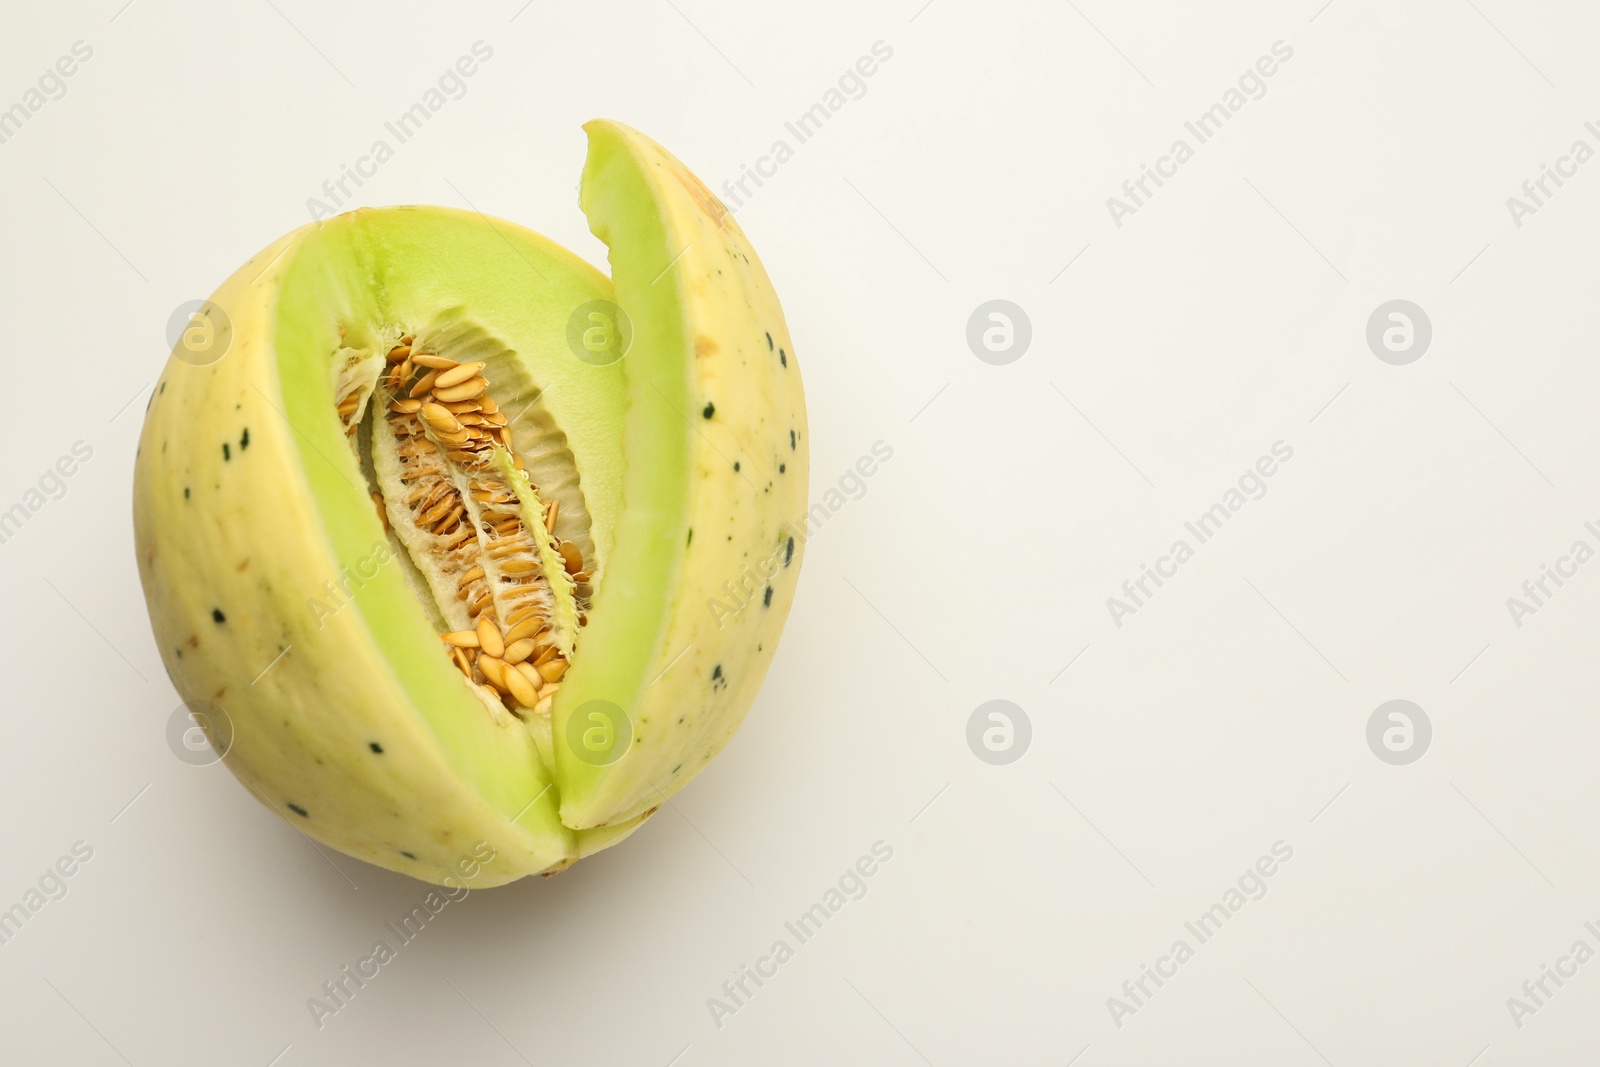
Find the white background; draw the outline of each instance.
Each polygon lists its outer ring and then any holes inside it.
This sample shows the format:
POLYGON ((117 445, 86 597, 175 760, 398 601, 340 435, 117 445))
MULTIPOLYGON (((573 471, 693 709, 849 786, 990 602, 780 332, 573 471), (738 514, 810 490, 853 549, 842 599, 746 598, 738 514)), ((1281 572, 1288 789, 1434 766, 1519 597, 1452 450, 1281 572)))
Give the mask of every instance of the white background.
POLYGON ((7 605, 0 909, 81 839, 94 856, 0 953, 0 1059, 9 1064, 965 1064, 1560 1065, 1594 1062, 1600 962, 1590 962, 1519 1028, 1506 1003, 1600 919, 1595 840, 1600 563, 1591 563, 1518 628, 1505 602, 1600 520, 1594 317, 1600 162, 1587 165, 1519 228, 1505 202, 1600 119, 1596 12, 1576 2, 1309 0, 1187 4, 1065 0, 743 3, 708 0, 359 5, 282 0, 79 0, 11 7, 0 43, 0 109, 81 39, 94 55, 0 152, 7 385, 3 511, 79 440, 94 456, 0 551, 0 601, 7 605), (314 847, 216 767, 176 760, 163 732, 177 702, 149 633, 130 543, 130 467, 146 393, 166 357, 166 320, 308 214, 306 203, 479 39, 495 54, 354 201, 464 205, 526 224, 603 263, 575 202, 586 118, 609 115, 652 134, 719 190, 881 39, 894 57, 737 212, 783 297, 810 403, 814 500, 881 439, 895 454, 811 541, 796 606, 766 688, 726 754, 631 840, 557 877, 474 894, 448 909, 320 1030, 305 1002, 424 897, 424 885, 314 847), (1294 458, 1136 614, 1114 625, 1106 603, 1280 439, 1294 458), (1281 39, 1294 56, 1140 211, 1115 225, 1105 203, 1281 39), (894 858, 720 1028, 706 1003, 880 839, 894 858), (1107 1004, 1280 839, 1294 858, 1135 1014, 1116 1022, 1107 1004), (1434 724, 1431 749, 1408 767, 1380 762, 1364 736, 1373 708, 1396 697, 1419 703, 1434 724), (1405 367, 1379 361, 1365 343, 1367 317, 1390 299, 1414 300, 1433 322, 1432 346, 1405 367), (1004 367, 979 361, 964 340, 972 310, 998 297, 1027 311, 1033 344, 1004 367), (993 767, 968 750, 968 716, 992 698, 1024 708, 1034 736, 1020 761, 993 767))

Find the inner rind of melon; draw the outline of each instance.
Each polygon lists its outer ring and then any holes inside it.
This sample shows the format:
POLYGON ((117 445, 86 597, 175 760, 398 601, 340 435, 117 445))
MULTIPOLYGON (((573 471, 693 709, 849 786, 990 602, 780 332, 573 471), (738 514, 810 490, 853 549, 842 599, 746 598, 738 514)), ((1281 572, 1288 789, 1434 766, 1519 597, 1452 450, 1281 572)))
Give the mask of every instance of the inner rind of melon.
MULTIPOLYGON (((604 701, 633 718, 658 669, 684 650, 664 648, 665 622, 677 605, 688 527, 691 434, 702 413, 690 411, 690 364, 681 277, 672 268, 686 250, 675 246, 658 198, 626 137, 611 124, 590 124, 590 148, 581 183, 581 204, 593 233, 607 245, 619 303, 631 319, 633 342, 625 360, 628 415, 622 449, 630 461, 626 474, 627 509, 619 516, 614 554, 597 595, 585 640, 592 642, 567 673, 553 713, 556 765, 569 825, 604 825, 613 812, 595 811, 591 802, 609 776, 628 773, 625 761, 598 763, 584 758, 570 743, 572 722, 591 701, 604 701)), ((656 724, 636 721, 631 732, 635 745, 656 724)))
MULTIPOLYGON (((578 469, 597 553, 622 563, 622 584, 635 586, 654 561, 617 543, 630 527, 624 516, 625 442, 633 437, 623 364, 600 367, 579 359, 566 347, 567 325, 575 309, 591 301, 613 299, 609 281, 580 259, 526 229, 439 207, 365 210, 327 221, 298 247, 284 270, 272 337, 280 382, 275 396, 263 386, 294 428, 304 477, 335 559, 359 559, 387 539, 365 479, 335 413, 333 362, 338 349, 379 350, 404 333, 426 327, 442 310, 457 308, 516 352, 544 391, 542 400, 565 433, 578 469)), ((542 761, 532 733, 514 720, 494 721, 443 651, 435 625, 399 566, 385 566, 355 600, 375 643, 411 702, 394 714, 422 716, 455 772, 526 832, 562 836, 569 852, 579 846, 558 815, 561 789, 542 761)), ((648 618, 643 627, 610 627, 581 635, 574 670, 590 655, 630 680, 642 675, 654 650, 652 641, 629 638, 650 629, 648 618)), ((597 591, 590 622, 603 621, 611 609, 604 582, 597 591)))

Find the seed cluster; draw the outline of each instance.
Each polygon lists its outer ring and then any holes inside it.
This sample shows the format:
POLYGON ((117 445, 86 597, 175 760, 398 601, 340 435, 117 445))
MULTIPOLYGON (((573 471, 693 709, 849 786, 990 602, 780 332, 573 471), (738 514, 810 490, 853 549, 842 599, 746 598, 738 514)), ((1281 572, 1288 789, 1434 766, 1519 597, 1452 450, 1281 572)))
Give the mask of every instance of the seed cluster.
MULTIPOLYGON (((513 451, 510 421, 488 394, 483 361, 460 363, 442 355, 413 350, 414 338, 404 337, 385 357, 389 368, 383 379, 384 415, 398 440, 405 506, 415 524, 428 538, 432 560, 456 585, 456 598, 464 603, 475 628, 442 634, 452 660, 470 682, 517 713, 524 708, 546 715, 569 663, 556 644, 552 623, 556 603, 541 561, 538 538, 524 521, 521 502, 494 457, 496 445, 510 453, 517 476, 526 480, 524 460, 513 451), (466 499, 454 473, 465 475, 466 499)), ((556 540, 556 547, 583 609, 591 591, 581 551, 570 541, 556 540)), ((544 527, 553 537, 558 504, 545 504, 544 527)))
POLYGON ((532 708, 541 715, 549 712, 549 702, 569 664, 554 647, 540 642, 541 635, 547 633, 541 620, 529 618, 503 633, 487 612, 479 617, 475 629, 442 634, 458 667, 471 679, 473 668, 497 693, 511 696, 519 705, 532 708))
POLYGON ((360 387, 351 389, 338 403, 336 410, 344 426, 346 437, 353 436, 358 429, 359 421, 356 416, 362 397, 360 387))

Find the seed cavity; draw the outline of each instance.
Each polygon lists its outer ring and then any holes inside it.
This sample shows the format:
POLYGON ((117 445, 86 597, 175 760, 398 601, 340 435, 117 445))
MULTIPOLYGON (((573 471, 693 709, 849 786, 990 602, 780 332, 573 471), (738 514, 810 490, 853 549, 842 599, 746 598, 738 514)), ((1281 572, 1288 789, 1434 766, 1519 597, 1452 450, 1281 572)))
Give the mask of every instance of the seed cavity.
POLYGON ((574 459, 515 354, 453 309, 425 328, 369 350, 342 348, 335 355, 335 412, 373 486, 373 498, 387 529, 407 560, 406 574, 440 631, 442 652, 497 719, 546 715, 570 663, 591 601, 598 564, 574 459))

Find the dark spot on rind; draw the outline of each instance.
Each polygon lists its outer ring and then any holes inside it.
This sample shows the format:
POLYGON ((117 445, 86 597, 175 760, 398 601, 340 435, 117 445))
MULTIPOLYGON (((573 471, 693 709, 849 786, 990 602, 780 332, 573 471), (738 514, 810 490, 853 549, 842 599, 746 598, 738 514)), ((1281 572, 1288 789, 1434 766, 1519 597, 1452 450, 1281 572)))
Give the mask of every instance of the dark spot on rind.
POLYGON ((190 499, 190 488, 186 486, 184 489, 184 499, 190 499))
POLYGON ((733 468, 736 472, 741 470, 741 465, 739 461, 734 461, 733 468))
POLYGON ((220 609, 214 607, 212 614, 213 619, 216 623, 221 624, 226 622, 226 617, 220 609))
POLYGON ((241 451, 249 447, 249 432, 248 428, 245 428, 242 433, 240 441, 240 447, 241 451))
POLYGON ((780 464, 779 469, 780 474, 785 473, 786 471, 786 464, 780 464))
POLYGON ((722 669, 720 665, 715 665, 712 676, 713 680, 722 678, 722 669))
POLYGON ((686 547, 692 543, 693 533, 694 532, 692 528, 689 528, 686 539, 686 547))
POLYGON ((225 442, 222 445, 222 450, 225 461, 231 460, 231 452, 229 443, 225 442))
POLYGON ((161 381, 158 391, 160 394, 164 394, 166 383, 165 381, 161 381))
POLYGON ((412 860, 416 860, 417 858, 414 854, 408 851, 401 850, 400 854, 405 857, 412 860))
POLYGON ((715 410, 714 403, 708 402, 703 409, 702 414, 705 419, 709 419, 713 417, 715 410))
POLYGON ((786 368, 787 364, 786 354, 784 350, 780 348, 779 350, 780 364, 786 368))
POLYGON ((791 428, 790 433, 791 451, 796 449, 796 432, 791 428))
POLYGON ((788 566, 792 560, 794 549, 794 539, 792 536, 787 540, 784 566, 788 566))
POLYGON ((303 808, 296 804, 290 802, 286 804, 289 809, 302 817, 309 818, 308 812, 303 808))
POLYGON ((769 585, 765 588, 763 602, 764 607, 770 607, 773 595, 773 587, 769 585))
POLYGON ((770 351, 773 349, 774 345, 773 339, 769 331, 764 335, 770 351))
POLYGON ((376 742, 369 742, 369 747, 371 751, 378 754, 382 754, 384 750, 380 744, 376 742))

